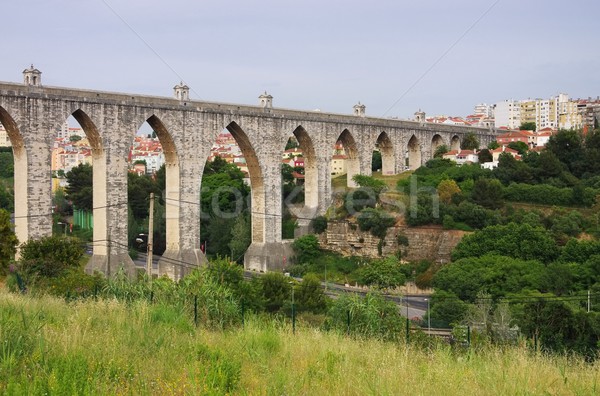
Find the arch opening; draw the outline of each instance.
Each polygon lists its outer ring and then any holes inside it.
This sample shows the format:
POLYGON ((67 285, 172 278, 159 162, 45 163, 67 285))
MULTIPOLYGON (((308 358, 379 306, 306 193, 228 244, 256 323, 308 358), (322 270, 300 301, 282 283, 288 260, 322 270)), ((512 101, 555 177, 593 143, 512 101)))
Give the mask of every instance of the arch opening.
POLYGON ((451 140, 450 149, 453 150, 459 150, 460 148, 461 143, 460 139, 458 135, 454 135, 451 140))
POLYGON ((431 154, 432 158, 436 156, 440 156, 440 155, 449 151, 449 149, 445 143, 443 138, 439 134, 435 134, 432 138, 431 143, 431 154))
POLYGON ((381 171, 381 175, 391 175, 395 174, 395 162, 392 142, 389 136, 386 132, 381 132, 376 141, 376 146, 372 156, 372 172, 381 171))
POLYGON ((343 184, 347 187, 356 187, 356 185, 352 179, 354 175, 359 174, 360 170, 359 158, 357 146, 355 139, 349 131, 346 128, 339 136, 333 148, 333 153, 331 166, 332 186, 343 184))
POLYGON ((418 139, 415 135, 412 135, 407 145, 407 165, 410 170, 415 170, 421 166, 421 150, 420 143, 418 139))
POLYGON ((262 172, 256 153, 245 131, 236 122, 230 122, 217 137, 205 166, 202 178, 201 201, 201 226, 200 236, 202 249, 208 257, 230 256, 234 262, 242 263, 246 251, 252 242, 263 242, 265 238, 265 189, 262 172))
POLYGON ((282 201, 283 205, 282 212, 282 239, 292 239, 298 234, 303 234, 307 232, 310 221, 316 214, 318 206, 318 170, 315 150, 311 138, 302 126, 298 126, 289 137, 282 158, 282 201))
POLYGON ((128 209, 128 245, 137 250, 141 259, 147 259, 148 253, 150 194, 154 193, 154 217, 152 235, 152 255, 163 255, 167 251, 174 251, 176 256, 179 249, 180 225, 179 217, 180 201, 179 174, 179 161, 175 145, 170 132, 161 119, 153 113, 143 122, 135 133, 128 155, 127 191, 128 209))
POLYGON ((89 116, 81 109, 76 109, 65 119, 63 123, 55 128, 51 152, 51 161, 52 181, 51 185, 53 212, 52 232, 56 235, 69 235, 85 241, 88 246, 85 253, 107 256, 110 242, 107 231, 106 211, 107 201, 103 185, 106 181, 106 162, 101 138, 98 129, 89 116))

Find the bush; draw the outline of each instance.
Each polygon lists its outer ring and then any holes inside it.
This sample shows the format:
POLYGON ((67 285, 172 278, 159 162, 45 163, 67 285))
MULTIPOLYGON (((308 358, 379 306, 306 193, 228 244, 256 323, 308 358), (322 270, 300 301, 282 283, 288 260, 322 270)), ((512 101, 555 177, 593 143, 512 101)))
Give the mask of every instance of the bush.
POLYGON ((323 216, 316 216, 312 221, 313 228, 315 233, 320 234, 325 231, 326 231, 328 223, 327 217, 323 216))
POLYGON ((42 238, 38 240, 29 240, 21 246, 21 258, 19 262, 20 269, 26 277, 55 277, 60 275, 68 269, 81 268, 81 262, 84 252, 84 247, 80 240, 74 238, 70 238, 59 236, 51 236, 42 238))
POLYGON ((320 253, 319 242, 317 237, 313 234, 309 234, 300 237, 295 240, 292 244, 293 249, 296 254, 296 261, 300 264, 309 262, 317 257, 320 253))
MULTIPOLYGON (((64 272, 58 277, 48 279, 44 290, 53 295, 69 298, 82 298, 101 295, 106 284, 106 280, 101 274, 97 273, 93 275, 89 275, 78 269, 69 269, 64 272)), ((39 283, 38 288, 42 287, 39 283)))
POLYGON ((265 308, 267 312, 274 313, 281 311, 284 306, 287 302, 291 301, 291 287, 290 282, 294 282, 289 278, 280 273, 270 272, 260 277, 261 290, 265 301, 265 308))
POLYGON ((326 312, 327 308, 327 298, 325 295, 320 282, 317 276, 313 274, 308 274, 303 279, 296 289, 295 294, 295 300, 298 312, 309 312, 317 314, 326 312))
POLYGON ((526 260, 539 260, 546 263, 550 262, 556 259, 560 252, 550 232, 542 228, 535 228, 527 224, 520 224, 510 223, 506 225, 501 225, 491 226, 464 237, 455 248, 452 253, 453 260, 468 257, 479 257, 488 254, 494 254, 526 260))
POLYGON ((569 188, 559 188, 547 184, 533 185, 528 184, 512 183, 504 189, 505 198, 509 201, 524 202, 548 205, 567 206, 571 205, 573 201, 573 189, 569 188))
POLYGON ((333 301, 332 306, 329 311, 325 327, 330 329, 360 337, 372 337, 392 341, 398 341, 404 339, 405 335, 405 321, 400 315, 398 311, 398 306, 393 302, 385 300, 381 295, 373 293, 368 293, 364 298, 356 294, 342 294, 338 299, 333 301))
POLYGON ((406 281, 405 275, 402 271, 401 265, 395 257, 389 257, 387 258, 373 261, 359 269, 357 276, 362 284, 369 286, 373 286, 381 290, 392 288, 403 285, 406 281))
POLYGON ((387 229, 395 224, 395 219, 385 212, 377 209, 366 208, 362 210, 357 219, 359 226, 362 231, 370 231, 372 235, 380 238, 381 239, 385 238, 387 233, 387 229))

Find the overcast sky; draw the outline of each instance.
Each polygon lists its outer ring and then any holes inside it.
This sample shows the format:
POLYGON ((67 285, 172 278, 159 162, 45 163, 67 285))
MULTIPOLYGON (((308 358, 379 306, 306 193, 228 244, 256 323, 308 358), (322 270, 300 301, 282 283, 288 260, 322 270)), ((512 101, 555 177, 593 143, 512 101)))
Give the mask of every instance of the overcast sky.
POLYGON ((411 118, 419 107, 431 115, 441 114, 465 116, 472 113, 474 105, 481 102, 495 103, 505 99, 545 98, 563 92, 575 98, 600 95, 600 1, 596 0, 447 0, 389 0, 318 0, 287 1, 283 0, 222 0, 218 1, 184 0, 0 0, 2 49, 0 81, 21 82, 23 69, 32 63, 43 72, 43 83, 47 85, 165 96, 171 96, 173 86, 182 80, 190 86, 192 99, 257 105, 259 94, 266 90, 273 95, 275 107, 350 113, 357 101, 367 105, 367 115, 411 118))

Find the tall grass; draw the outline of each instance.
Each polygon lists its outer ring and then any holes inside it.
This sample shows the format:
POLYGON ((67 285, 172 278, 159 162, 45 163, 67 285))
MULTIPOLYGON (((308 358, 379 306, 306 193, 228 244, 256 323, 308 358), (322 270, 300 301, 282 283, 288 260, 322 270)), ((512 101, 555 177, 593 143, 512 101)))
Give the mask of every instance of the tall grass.
POLYGON ((419 394, 450 395, 456 394, 499 395, 531 394, 590 395, 600 393, 598 367, 574 357, 540 355, 522 347, 458 351, 439 343, 426 350, 412 345, 346 337, 343 333, 321 331, 299 324, 295 336, 288 321, 261 316, 248 316, 244 326, 231 326, 225 331, 195 326, 189 314, 176 307, 164 304, 151 305, 142 299, 125 303, 109 299, 67 302, 51 297, 30 297, 10 294, 0 289, 0 394, 16 395, 29 394, 93 395, 98 394, 262 394, 304 395, 308 394, 375 395, 419 394))

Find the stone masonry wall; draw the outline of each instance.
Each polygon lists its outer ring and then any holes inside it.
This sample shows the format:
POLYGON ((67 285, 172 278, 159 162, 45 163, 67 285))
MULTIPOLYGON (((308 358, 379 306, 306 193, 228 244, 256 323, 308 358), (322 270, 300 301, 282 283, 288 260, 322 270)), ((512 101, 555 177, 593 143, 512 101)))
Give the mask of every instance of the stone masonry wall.
MULTIPOLYGON (((403 260, 413 261, 426 259, 437 262, 450 262, 451 252, 467 232, 455 230, 445 230, 440 227, 429 226, 425 227, 409 227, 399 226, 389 228, 382 249, 382 257, 394 254, 401 248, 403 260), (406 236, 409 242, 408 246, 399 246, 398 239, 399 234, 406 236)), ((357 224, 346 221, 329 221, 327 231, 319 235, 320 245, 325 249, 337 252, 343 255, 358 255, 375 258, 381 257, 378 252, 379 238, 375 237, 368 232, 360 231, 357 224)))

